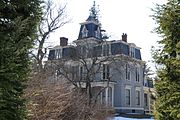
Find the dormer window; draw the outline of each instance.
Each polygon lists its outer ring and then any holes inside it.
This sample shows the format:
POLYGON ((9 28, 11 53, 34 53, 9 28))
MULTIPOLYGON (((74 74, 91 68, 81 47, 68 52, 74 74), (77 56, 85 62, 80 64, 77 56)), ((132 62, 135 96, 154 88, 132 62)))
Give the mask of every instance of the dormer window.
POLYGON ((85 26, 85 24, 82 30, 82 38, 88 37, 88 31, 85 26))
POLYGON ((56 49, 55 52, 55 59, 59 59, 62 58, 62 49, 56 49))
POLYGON ((130 56, 134 58, 135 56, 135 48, 134 47, 130 47, 130 56))

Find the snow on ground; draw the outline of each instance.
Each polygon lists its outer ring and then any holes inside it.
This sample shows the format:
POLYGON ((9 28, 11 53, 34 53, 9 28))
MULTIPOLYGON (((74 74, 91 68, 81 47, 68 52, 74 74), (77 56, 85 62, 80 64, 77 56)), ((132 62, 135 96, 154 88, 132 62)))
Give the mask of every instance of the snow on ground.
POLYGON ((114 117, 116 118, 107 119, 110 120, 155 120, 153 119, 149 119, 145 118, 143 119, 131 118, 119 117, 114 117))

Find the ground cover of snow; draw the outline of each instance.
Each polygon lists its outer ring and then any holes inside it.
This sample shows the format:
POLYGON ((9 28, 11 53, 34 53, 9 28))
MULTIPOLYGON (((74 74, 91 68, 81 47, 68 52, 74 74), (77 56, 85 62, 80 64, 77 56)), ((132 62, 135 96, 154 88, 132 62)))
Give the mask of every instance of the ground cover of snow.
POLYGON ((131 118, 119 117, 115 117, 107 120, 153 120, 155 119, 151 119, 145 118, 143 119, 131 118))

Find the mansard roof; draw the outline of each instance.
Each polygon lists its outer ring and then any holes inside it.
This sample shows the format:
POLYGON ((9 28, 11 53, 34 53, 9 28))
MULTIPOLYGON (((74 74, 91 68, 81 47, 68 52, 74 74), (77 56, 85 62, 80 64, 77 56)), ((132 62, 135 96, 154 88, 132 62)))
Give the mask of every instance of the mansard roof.
MULTIPOLYGON (((93 54, 93 57, 102 57, 108 55, 112 56, 123 55, 128 56, 133 59, 140 60, 142 60, 141 56, 141 52, 139 47, 134 46, 130 45, 133 43, 127 43, 123 41, 119 40, 117 42, 117 40, 115 41, 107 41, 100 43, 102 44, 97 44, 94 46, 92 46, 92 50, 90 51, 83 50, 85 56, 85 54, 93 54), (132 48, 134 49, 131 49, 132 48)), ((82 51, 77 51, 82 49, 78 49, 80 48, 76 46, 71 46, 70 45, 66 46, 60 46, 54 47, 54 48, 50 50, 48 60, 53 60, 58 59, 65 58, 72 59, 70 58, 74 57, 80 53, 82 51)), ((84 50, 84 48, 87 49, 83 46, 81 46, 84 50)), ((89 55, 90 58, 91 55, 89 55)))
POLYGON ((86 23, 88 24, 83 24, 81 25, 78 39, 88 38, 93 37, 97 39, 102 39, 102 35, 100 30, 100 26, 93 23, 86 23), (86 34, 84 30, 86 30, 87 33, 86 34))

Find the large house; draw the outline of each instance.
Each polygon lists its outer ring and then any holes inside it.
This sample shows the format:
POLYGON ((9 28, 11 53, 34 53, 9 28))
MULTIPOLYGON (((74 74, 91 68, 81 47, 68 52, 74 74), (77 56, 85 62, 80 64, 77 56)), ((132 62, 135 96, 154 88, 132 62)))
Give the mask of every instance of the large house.
MULTIPOLYGON (((70 66, 69 72, 67 75, 73 82, 84 87, 87 79, 91 82, 91 87, 94 87, 93 94, 94 96, 102 88, 104 88, 98 96, 98 100, 103 104, 111 106, 119 113, 147 113, 151 112, 151 106, 150 108, 151 98, 152 84, 147 80, 145 78, 144 73, 144 69, 145 63, 141 57, 140 47, 137 46, 133 43, 128 43, 127 38, 127 34, 122 34, 122 40, 107 40, 108 38, 104 33, 105 31, 101 29, 101 25, 96 15, 95 6, 93 6, 90 11, 91 11, 89 16, 85 22, 80 23, 80 29, 78 39, 74 41, 75 45, 68 45, 68 39, 64 37, 60 37, 60 45, 56 46, 49 51, 49 55, 47 63, 52 63, 52 61, 56 61, 56 63, 63 61, 63 65, 67 65, 70 66)), ((58 75, 66 71, 61 68, 55 67, 57 75, 58 75)))

